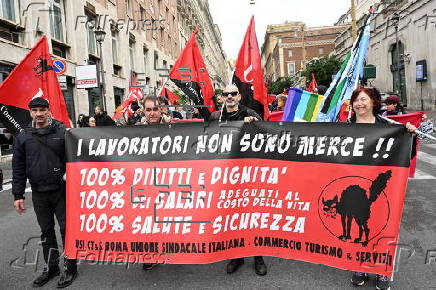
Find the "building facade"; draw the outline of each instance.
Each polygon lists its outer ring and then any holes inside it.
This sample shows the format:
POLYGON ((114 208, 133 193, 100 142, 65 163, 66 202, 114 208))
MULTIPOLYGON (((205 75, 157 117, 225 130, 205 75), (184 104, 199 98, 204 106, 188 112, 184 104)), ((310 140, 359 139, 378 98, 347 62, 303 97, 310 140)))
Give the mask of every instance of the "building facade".
POLYGON ((406 1, 381 1, 379 12, 373 21, 373 27, 367 59, 367 64, 375 65, 377 75, 375 79, 370 83, 384 92, 395 92, 401 94, 402 101, 407 105, 408 109, 415 109, 436 110, 436 0, 420 0, 406 1), (423 71, 423 63, 426 69, 427 77, 421 81, 420 77, 423 71), (399 27, 396 32, 395 26, 399 27), (397 48, 397 37, 398 39, 398 51, 397 48))
MULTIPOLYGON (((95 106, 106 104, 106 109, 111 117, 116 107, 120 104, 127 93, 132 79, 136 79, 139 85, 146 85, 146 93, 151 93, 162 86, 170 69, 177 58, 182 48, 177 0, 45 0, 41 1, 23 0, 6 0, 0 2, 0 79, 1 82, 24 57, 41 36, 46 35, 50 41, 52 56, 66 60, 67 68, 62 77, 62 88, 70 117, 74 123, 78 114, 93 114, 95 106), (102 97, 102 84, 99 88, 85 89, 78 89, 75 84, 76 74, 76 67, 89 64, 103 64, 103 74, 99 81, 101 85, 104 79, 105 103, 102 97), (101 52, 94 31, 103 29, 106 35, 101 43, 101 52)), ((205 27, 210 22, 204 22, 205 27)))
MULTIPOLYGON (((346 54, 351 48, 353 44, 351 22, 352 22, 351 9, 344 14, 339 18, 335 25, 344 25, 349 27, 340 33, 335 41, 335 54, 341 59, 345 58, 346 54)), ((366 17, 368 14, 371 7, 376 8, 380 5, 380 0, 352 0, 355 4, 356 26, 358 28, 363 26, 365 22, 366 17)))
POLYGON ((346 27, 342 26, 307 27, 303 22, 289 22, 277 25, 268 25, 264 43, 262 47, 262 59, 265 70, 265 77, 268 82, 274 81, 279 78, 294 74, 299 71, 304 69, 306 64, 312 60, 331 54, 335 49, 334 40, 346 27))
POLYGON ((197 26, 199 30, 197 39, 208 71, 215 89, 222 88, 228 83, 229 77, 229 67, 227 63, 226 56, 222 47, 222 40, 221 33, 218 26, 213 21, 209 7, 208 0, 177 0, 177 5, 179 17, 181 48, 186 43, 197 26))

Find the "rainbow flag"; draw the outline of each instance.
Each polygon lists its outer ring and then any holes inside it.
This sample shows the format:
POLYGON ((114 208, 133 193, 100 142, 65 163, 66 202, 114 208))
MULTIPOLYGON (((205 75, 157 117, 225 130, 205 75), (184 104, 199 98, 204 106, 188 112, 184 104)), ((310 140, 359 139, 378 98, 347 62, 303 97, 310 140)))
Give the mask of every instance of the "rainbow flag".
POLYGON ((313 93, 296 88, 289 88, 288 98, 285 107, 283 116, 281 121, 283 121, 315 122, 318 116, 318 113, 323 102, 325 97, 321 95, 313 93))

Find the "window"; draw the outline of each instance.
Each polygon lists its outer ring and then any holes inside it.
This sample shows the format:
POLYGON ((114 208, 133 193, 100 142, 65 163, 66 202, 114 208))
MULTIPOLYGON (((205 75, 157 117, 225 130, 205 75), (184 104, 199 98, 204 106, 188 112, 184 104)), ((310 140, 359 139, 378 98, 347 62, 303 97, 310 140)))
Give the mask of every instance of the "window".
POLYGON ((142 7, 140 7, 140 18, 141 16, 140 20, 142 21, 145 21, 146 19, 146 10, 142 7))
POLYGON ((50 11, 49 12, 51 37, 62 42, 66 42, 65 35, 65 20, 64 5, 63 0, 49 0, 50 11))
POLYGON ((86 14, 87 18, 87 23, 86 27, 87 31, 88 49, 88 53, 96 55, 97 54, 96 43, 95 35, 94 31, 96 23, 96 18, 95 16, 88 13, 86 14))
POLYGON ((133 18, 133 13, 131 0, 125 0, 125 10, 127 15, 133 18))
POLYGON ((318 49, 319 55, 323 55, 324 53, 324 48, 322 47, 318 49))
POLYGON ((17 17, 16 16, 16 0, 0 0, 0 17, 11 21, 14 22, 16 22, 17 17))
POLYGON ((135 71, 135 43, 131 38, 129 41, 129 51, 130 65, 131 71, 135 71))
POLYGON ((157 23, 156 23, 157 21, 153 18, 151 19, 152 23, 152 38, 156 40, 157 38, 157 23))
POLYGON ((293 52, 290 48, 288 51, 288 57, 292 57, 293 56, 293 52))
POLYGON ((162 8, 162 0, 158 0, 158 11, 161 16, 163 11, 162 8))
POLYGON ((157 51, 154 51, 154 69, 157 69, 159 65, 158 64, 159 59, 157 51))
POLYGON ((119 64, 118 49, 118 31, 117 31, 114 29, 111 30, 112 42, 112 52, 113 64, 119 64))
POLYGON ((295 63, 293 62, 288 62, 287 64, 288 70, 288 74, 294 74, 295 72, 295 63))
POLYGON ((122 102, 124 95, 124 89, 122 88, 114 87, 114 94, 115 108, 116 108, 122 104, 122 102))
POLYGON ((147 47, 144 47, 143 50, 143 54, 144 68, 144 72, 146 75, 147 71, 148 61, 148 57, 149 51, 147 47))

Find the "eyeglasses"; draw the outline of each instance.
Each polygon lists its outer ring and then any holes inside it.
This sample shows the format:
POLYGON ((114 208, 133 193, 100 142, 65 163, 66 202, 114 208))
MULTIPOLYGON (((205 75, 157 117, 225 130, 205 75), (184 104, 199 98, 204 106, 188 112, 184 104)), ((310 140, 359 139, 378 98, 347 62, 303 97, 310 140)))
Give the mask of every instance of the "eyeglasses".
POLYGON ((155 108, 145 108, 146 113, 147 112, 152 112, 150 111, 157 112, 159 111, 159 108, 157 107, 153 107, 155 108))
POLYGON ((239 92, 235 91, 231 92, 223 92, 223 96, 226 97, 230 94, 230 95, 235 96, 239 94, 239 92))

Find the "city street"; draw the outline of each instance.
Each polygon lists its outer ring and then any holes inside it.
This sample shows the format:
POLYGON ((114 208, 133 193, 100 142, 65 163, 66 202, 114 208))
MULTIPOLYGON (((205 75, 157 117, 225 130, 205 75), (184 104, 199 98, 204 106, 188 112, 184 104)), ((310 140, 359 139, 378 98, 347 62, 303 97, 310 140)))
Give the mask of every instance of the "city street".
MULTIPOLYGON (((169 289, 232 289, 236 288, 255 289, 283 288, 288 289, 351 289, 349 272, 325 266, 296 261, 267 257, 268 274, 262 278, 254 273, 252 258, 246 260, 245 265, 236 273, 229 275, 225 273, 226 261, 205 265, 161 265, 150 271, 144 271, 140 265, 130 265, 127 270, 125 265, 94 265, 90 262, 80 262, 78 279, 68 289, 139 289, 144 288, 169 289)), ((401 228, 399 252, 397 259, 397 272, 394 278, 393 289, 436 289, 435 279, 436 273, 436 144, 427 144, 421 146, 416 178, 410 180, 408 187, 401 228)), ((38 227, 31 203, 30 192, 27 192, 26 206, 28 211, 21 216, 16 213, 12 205, 11 184, 7 183, 0 195, 0 227, 2 231, 0 277, 0 289, 30 289, 34 278, 42 269, 42 248, 38 247, 39 235, 38 227)), ((11 162, 1 163, 6 182, 11 180, 11 162)), ((44 289, 55 288, 57 279, 53 279, 44 289)), ((375 289, 373 279, 362 289, 375 289)))

